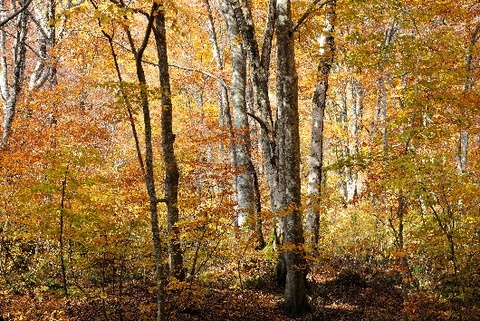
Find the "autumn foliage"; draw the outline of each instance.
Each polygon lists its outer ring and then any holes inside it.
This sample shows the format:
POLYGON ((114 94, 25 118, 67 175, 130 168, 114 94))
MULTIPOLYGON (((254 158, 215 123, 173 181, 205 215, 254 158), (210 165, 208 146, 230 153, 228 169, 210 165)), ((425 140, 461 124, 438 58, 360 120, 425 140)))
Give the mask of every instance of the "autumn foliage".
MULTIPOLYGON (((158 290, 163 291, 165 320, 291 320, 284 310, 283 288, 276 278, 279 257, 286 253, 299 256, 297 270, 307 272, 308 311, 294 316, 306 320, 480 320, 480 110, 479 73, 480 5, 475 1, 406 0, 326 1, 335 4, 334 53, 324 111, 322 179, 319 195, 307 195, 310 158, 312 96, 319 79, 318 65, 322 58, 321 40, 328 4, 320 1, 291 1, 295 65, 298 76, 298 100, 301 203, 277 208, 268 170, 264 147, 266 136, 274 149, 287 128, 279 128, 278 79, 281 70, 276 68, 280 53, 271 50, 267 86, 273 118, 271 124, 262 120, 251 49, 241 28, 237 38, 231 37, 220 4, 236 4, 248 4, 254 35, 261 51, 269 19, 269 1, 204 0, 182 1, 64 1, 36 0, 4 2, 0 20, 2 55, 0 89, 5 123, 18 59, 18 21, 26 11, 24 75, 15 103, 14 116, 6 145, 0 151, 0 320, 155 320, 158 290), (165 193, 165 172, 172 169, 164 157, 162 126, 166 95, 159 79, 159 60, 154 36, 144 38, 148 19, 155 20, 159 11, 165 14, 174 151, 180 174, 178 188, 178 221, 172 225, 165 193), (162 259, 159 265, 155 258, 152 240, 151 199, 145 185, 145 144, 144 99, 148 99, 151 122, 152 162, 162 259), (248 128, 235 127, 231 90, 234 65, 231 48, 242 43, 246 65, 245 104, 248 128), (308 243, 312 236, 304 232, 295 241, 283 243, 278 224, 294 211, 304 224, 308 205, 319 212, 318 244, 308 243), (239 176, 251 172, 255 208, 239 209, 239 176), (172 273, 168 255, 173 243, 179 246, 182 257, 182 278, 172 273), (239 164, 236 160, 242 143, 249 162, 239 164), (137 79, 139 64, 144 68, 145 84, 137 79), (140 48, 146 38, 142 59, 132 48, 140 48), (239 211, 243 209, 247 222, 239 224, 239 211)), ((275 49, 279 40, 273 33, 272 45, 275 49)))

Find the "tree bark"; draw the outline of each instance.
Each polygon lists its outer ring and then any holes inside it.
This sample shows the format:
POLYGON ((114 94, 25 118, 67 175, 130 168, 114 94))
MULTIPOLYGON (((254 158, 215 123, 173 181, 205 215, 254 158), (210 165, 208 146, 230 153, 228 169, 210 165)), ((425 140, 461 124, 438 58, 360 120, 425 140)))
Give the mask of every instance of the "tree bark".
POLYGON ((29 80, 29 91, 42 87, 47 80, 48 80, 53 87, 56 83, 56 70, 54 58, 50 56, 50 52, 55 45, 57 40, 55 19, 57 3, 53 0, 48 0, 35 6, 31 16, 37 27, 38 43, 37 62, 29 80))
POLYGON ((317 71, 317 83, 314 91, 312 111, 311 142, 311 150, 309 162, 308 187, 307 193, 308 199, 306 221, 306 230, 308 237, 307 242, 311 244, 315 247, 319 242, 320 202, 322 179, 323 157, 323 140, 324 118, 329 81, 329 77, 335 54, 334 31, 336 16, 336 1, 334 0, 326 5, 325 21, 322 33, 319 40, 320 44, 320 59, 317 71))
POLYGON ((230 90, 233 111, 234 129, 234 142, 233 147, 235 150, 234 154, 235 178, 235 188, 237 205, 236 208, 237 223, 239 227, 243 227, 247 221, 251 220, 255 211, 255 205, 254 174, 254 170, 251 158, 251 144, 246 102, 246 56, 241 39, 241 37, 233 9, 227 2, 221 2, 221 8, 222 14, 226 20, 232 55, 232 82, 230 90))
POLYGON ((284 262, 286 269, 285 300, 285 311, 292 316, 299 316, 306 312, 309 308, 306 293, 306 282, 307 264, 305 259, 301 209, 300 152, 299 117, 298 110, 298 79, 295 64, 294 40, 292 30, 291 5, 290 0, 277 0, 277 7, 278 20, 277 29, 277 98, 276 139, 278 166, 277 186, 280 218, 284 234, 279 262, 284 262))
MULTIPOLYGON (((11 62, 8 61, 7 47, 7 31, 3 28, 0 29, 0 88, 4 117, 2 138, 0 144, 0 150, 5 149, 11 132, 13 120, 15 115, 17 101, 21 91, 24 79, 26 63, 26 40, 28 29, 28 12, 24 8, 15 18, 10 20, 14 28, 14 40, 12 48, 11 62), (13 66, 13 74, 9 76, 9 70, 13 66), (8 80, 11 76, 11 81, 8 80)), ((4 1, 0 0, 0 17, 2 21, 8 18, 7 12, 7 8, 5 8, 4 1)), ((14 9, 17 9, 14 5, 14 9)))
POLYGON ((185 274, 183 264, 183 257, 180 245, 179 233, 177 225, 179 218, 178 199, 179 171, 175 154, 174 145, 175 137, 172 126, 172 120, 173 108, 171 98, 170 79, 168 65, 168 57, 166 35, 165 18, 163 10, 159 10, 157 14, 154 32, 158 57, 158 62, 160 82, 162 106, 162 118, 161 122, 162 132, 162 143, 163 157, 165 169, 165 201, 167 208, 169 269, 170 275, 175 277, 180 280, 184 280, 185 274))
POLYGON ((253 85, 255 90, 258 115, 250 114, 259 124, 261 129, 260 142, 269 189, 271 207, 274 212, 278 207, 276 203, 276 185, 277 177, 275 154, 275 131, 269 95, 269 76, 270 58, 276 18, 276 0, 270 0, 266 24, 263 36, 262 49, 261 53, 255 34, 255 28, 250 10, 249 1, 245 0, 241 3, 237 0, 228 0, 233 9, 251 61, 253 85))
MULTIPOLYGON (((467 46, 467 52, 465 62, 466 75, 464 87, 464 92, 468 93, 472 90, 473 80, 472 76, 473 62, 474 48, 476 44, 480 38, 480 24, 478 24, 470 36, 470 39, 467 46)), ((464 125, 461 125, 458 136, 457 151, 456 156, 457 168, 460 173, 465 173, 467 170, 468 150, 469 146, 469 137, 468 124, 464 125)), ((465 116, 465 108, 462 108, 461 113, 464 118, 465 116)))

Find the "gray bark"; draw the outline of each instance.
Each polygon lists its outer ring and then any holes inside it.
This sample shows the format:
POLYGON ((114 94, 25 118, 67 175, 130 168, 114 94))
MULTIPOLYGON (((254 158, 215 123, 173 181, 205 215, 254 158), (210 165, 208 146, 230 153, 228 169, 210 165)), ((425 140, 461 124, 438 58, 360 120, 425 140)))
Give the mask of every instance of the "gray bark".
POLYGON ((178 199, 179 171, 175 154, 174 147, 175 136, 173 132, 172 123, 173 108, 171 98, 171 94, 166 35, 165 18, 163 10, 159 10, 157 14, 154 32, 155 36, 158 59, 162 106, 162 118, 161 122, 162 132, 162 143, 163 157, 165 169, 165 201, 167 208, 169 269, 170 275, 175 277, 180 280, 184 280, 185 274, 183 264, 183 257, 180 245, 179 232, 177 225, 179 218, 178 199))
MULTIPOLYGON (((212 52, 219 71, 224 71, 224 61, 222 53, 220 49, 211 6, 209 0, 205 0, 207 11, 207 15, 208 21, 207 29, 211 46, 212 46, 212 52)), ((218 111, 219 125, 223 127, 227 126, 231 119, 226 120, 229 115, 228 88, 222 83, 217 83, 218 91, 219 95, 218 102, 218 111)))
POLYGON ((348 131, 349 135, 348 156, 351 160, 346 168, 346 188, 347 192, 346 197, 347 201, 351 201, 357 196, 359 189, 359 179, 358 170, 355 165, 355 160, 360 150, 360 142, 359 135, 362 122, 363 112, 363 98, 364 94, 360 84, 357 80, 351 78, 351 106, 348 111, 348 131))
POLYGON ((359 135, 363 113, 363 99, 364 93, 358 81, 352 78, 344 82, 341 87, 335 90, 339 98, 337 104, 339 108, 339 115, 338 120, 343 129, 346 134, 346 139, 340 139, 339 144, 341 146, 339 158, 342 162, 342 166, 339 170, 339 174, 341 178, 339 185, 340 191, 345 202, 350 202, 356 197, 359 187, 359 179, 358 170, 355 165, 360 146, 359 135))
POLYGON ((326 5, 326 9, 324 26, 321 34, 319 38, 320 50, 320 59, 317 71, 317 83, 315 87, 312 105, 311 149, 309 161, 308 188, 307 192, 308 198, 306 221, 306 230, 308 237, 308 243, 313 244, 315 247, 319 240, 320 202, 322 179, 323 157, 323 139, 324 117, 327 95, 329 75, 333 63, 335 51, 334 38, 334 30, 336 15, 336 1, 333 1, 326 5))
POLYGON ((300 152, 299 117, 298 110, 298 79, 295 64, 294 40, 292 30, 291 4, 289 0, 277 0, 277 7, 278 20, 277 29, 277 96, 276 139, 278 166, 277 188, 279 208, 281 215, 281 220, 284 230, 284 237, 282 251, 280 257, 280 264, 285 264, 286 269, 285 298, 285 311, 292 316, 300 316, 308 310, 308 303, 306 295, 306 283, 307 263, 305 259, 301 209, 300 152))
POLYGON ((269 96, 269 78, 268 78, 273 35, 276 18, 276 0, 271 0, 269 4, 269 8, 266 25, 263 36, 262 49, 261 53, 255 34, 255 28, 249 6, 249 1, 246 0, 242 1, 243 5, 237 0, 228 0, 233 8, 238 25, 249 54, 252 68, 252 76, 258 114, 250 114, 259 124, 261 129, 260 142, 269 189, 271 205, 273 212, 278 209, 276 202, 276 178, 275 141, 275 132, 269 96))
POLYGON ((37 62, 29 80, 29 90, 33 90, 41 87, 48 80, 52 86, 56 84, 56 62, 50 53, 51 49, 55 46, 57 40, 55 15, 57 3, 53 0, 49 0, 41 3, 35 3, 33 7, 32 18, 37 28, 38 42, 37 62))
POLYGON ((252 172, 251 149, 251 144, 247 114, 246 97, 246 56, 241 39, 241 37, 233 9, 227 2, 221 2, 221 10, 226 21, 229 37, 232 55, 232 82, 230 92, 233 114, 234 135, 235 135, 233 147, 235 150, 234 156, 235 176, 235 182, 237 222, 239 227, 244 226, 247 220, 251 219, 255 209, 254 176, 252 172))
MULTIPOLYGON (((7 42, 7 33, 4 28, 0 28, 0 90, 3 107, 3 132, 0 144, 0 150, 5 149, 11 132, 13 119, 14 119, 17 101, 21 91, 25 74, 26 54, 26 40, 28 29, 28 11, 22 10, 15 18, 10 20, 9 24, 12 24, 14 31, 14 38, 12 47, 11 60, 8 59, 9 55, 7 52, 9 50, 7 42)), ((0 18, 2 21, 8 18, 8 12, 3 0, 0 0, 0 18)), ((19 9, 17 6, 24 7, 19 3, 15 3, 14 10, 19 9)))
POLYGON ((142 156, 139 150, 137 150, 141 166, 144 165, 144 179, 146 186, 149 202, 152 238, 154 247, 155 265, 156 296, 157 306, 157 321, 164 321, 166 317, 165 315, 163 271, 162 264, 163 260, 161 238, 158 216, 158 200, 156 192, 154 170, 153 144, 152 137, 152 128, 150 112, 150 104, 148 94, 148 87, 142 59, 150 38, 153 28, 159 4, 154 2, 148 15, 148 20, 141 44, 137 47, 134 42, 132 34, 127 26, 125 30, 129 43, 131 52, 133 53, 135 61, 135 68, 140 94, 140 104, 143 117, 144 131, 144 147, 145 159, 142 163, 142 156))
MULTIPOLYGON (((374 117, 373 129, 372 132, 374 137, 377 132, 377 127, 380 126, 380 128, 382 139, 382 146, 384 155, 387 155, 388 143, 387 120, 387 93, 386 84, 389 79, 387 74, 383 70, 384 64, 389 58, 388 51, 384 50, 385 51, 378 65, 378 72, 380 75, 377 80, 378 91, 376 109, 374 117)), ((386 30, 384 40, 382 45, 384 49, 387 49, 395 40, 395 35, 400 28, 400 22, 393 20, 391 25, 386 30)))

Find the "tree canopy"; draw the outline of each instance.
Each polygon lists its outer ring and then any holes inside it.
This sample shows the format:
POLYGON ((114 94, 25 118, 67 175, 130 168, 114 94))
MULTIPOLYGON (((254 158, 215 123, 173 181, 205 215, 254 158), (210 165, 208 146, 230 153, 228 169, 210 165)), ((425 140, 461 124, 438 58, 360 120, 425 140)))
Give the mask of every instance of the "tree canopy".
POLYGON ((368 0, 190 0, 130 0, 0 0, 0 98, 2 104, 0 158, 0 320, 287 320, 291 318, 333 320, 473 320, 480 317, 480 107, 479 75, 480 3, 472 0, 368 0))

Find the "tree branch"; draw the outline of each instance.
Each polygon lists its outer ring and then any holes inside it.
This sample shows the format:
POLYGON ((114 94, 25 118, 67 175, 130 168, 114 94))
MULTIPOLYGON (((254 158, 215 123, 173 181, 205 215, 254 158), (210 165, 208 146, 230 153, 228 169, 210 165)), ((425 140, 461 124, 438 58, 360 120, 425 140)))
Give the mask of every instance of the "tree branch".
POLYGON ((32 1, 33 0, 27 0, 27 1, 21 8, 16 11, 10 16, 8 17, 4 20, 0 22, 0 28, 4 26, 7 23, 18 15, 25 10, 26 10, 32 1))
POLYGON ((267 125, 266 125, 264 121, 257 116, 249 112, 247 112, 247 115, 251 117, 258 122, 261 127, 265 130, 268 135, 269 133, 269 129, 267 125))
POLYGON ((201 70, 188 67, 172 63, 169 63, 169 67, 172 67, 184 70, 189 71, 200 73, 213 79, 220 83, 225 89, 229 90, 229 87, 223 79, 213 74, 206 71, 201 70))
MULTIPOLYGON (((292 29, 290 33, 295 33, 307 19, 316 9, 317 4, 322 0, 314 0, 310 5, 305 12, 299 19, 292 29)), ((321 3, 318 9, 333 1, 335 0, 328 0, 322 3, 321 3)))

